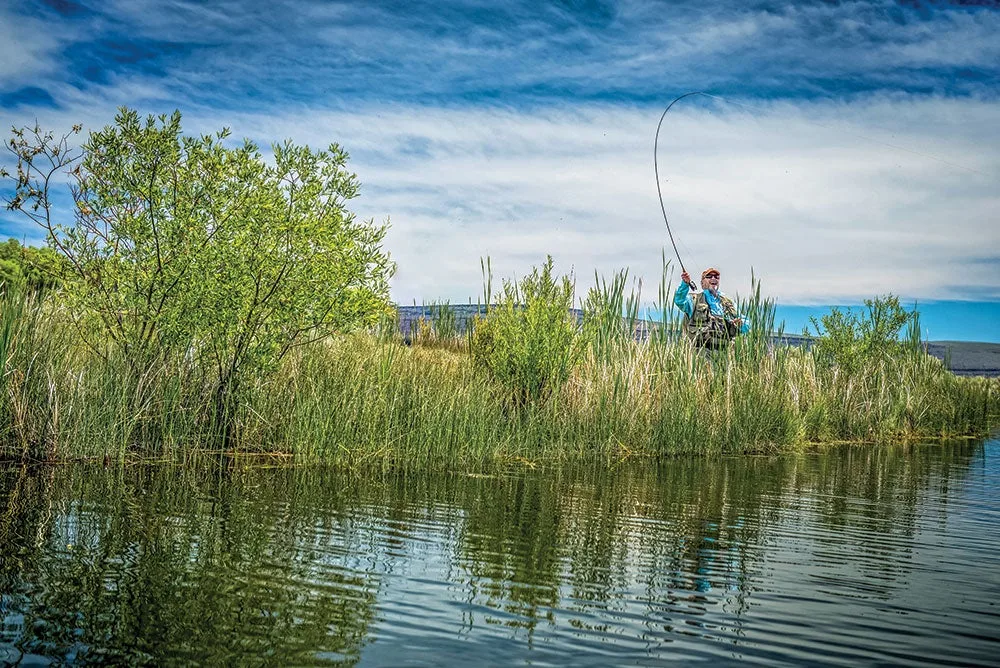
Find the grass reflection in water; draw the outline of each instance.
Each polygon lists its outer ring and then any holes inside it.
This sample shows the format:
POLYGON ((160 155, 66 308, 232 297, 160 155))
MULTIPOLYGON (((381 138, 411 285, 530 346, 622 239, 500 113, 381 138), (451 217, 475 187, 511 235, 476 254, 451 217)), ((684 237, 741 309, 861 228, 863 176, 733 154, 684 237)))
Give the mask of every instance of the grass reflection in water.
MULTIPOLYGON (((693 656, 795 660, 798 654, 870 660, 889 646, 875 636, 860 639, 831 620, 867 614, 895 633, 915 622, 883 610, 901 607, 909 588, 928 585, 920 554, 928 503, 943 513, 982 466, 984 446, 964 444, 922 448, 856 447, 795 456, 686 459, 609 469, 603 463, 539 470, 497 470, 486 475, 316 469, 255 469, 222 473, 163 467, 108 469, 90 467, 0 469, 0 616, 0 663, 26 658, 115 663, 294 664, 325 662, 397 664, 412 658, 450 664, 489 657, 502 664, 557 659, 574 662, 644 661, 693 656), (832 611, 824 629, 804 613, 814 605, 832 611)), ((915 637, 909 643, 924 652, 932 639, 915 637)), ((967 642, 962 647, 974 664, 978 647, 967 642)))

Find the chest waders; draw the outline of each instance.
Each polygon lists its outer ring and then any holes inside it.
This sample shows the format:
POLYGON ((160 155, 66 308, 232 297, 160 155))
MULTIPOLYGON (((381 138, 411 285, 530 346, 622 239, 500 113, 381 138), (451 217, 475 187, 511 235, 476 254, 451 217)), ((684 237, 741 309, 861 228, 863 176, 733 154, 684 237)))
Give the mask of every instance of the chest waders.
POLYGON ((692 317, 685 316, 682 326, 686 334, 696 346, 713 350, 725 348, 733 338, 739 334, 740 328, 732 320, 738 316, 735 306, 728 297, 720 296, 719 300, 726 315, 722 317, 712 314, 704 292, 698 292, 695 298, 692 317))

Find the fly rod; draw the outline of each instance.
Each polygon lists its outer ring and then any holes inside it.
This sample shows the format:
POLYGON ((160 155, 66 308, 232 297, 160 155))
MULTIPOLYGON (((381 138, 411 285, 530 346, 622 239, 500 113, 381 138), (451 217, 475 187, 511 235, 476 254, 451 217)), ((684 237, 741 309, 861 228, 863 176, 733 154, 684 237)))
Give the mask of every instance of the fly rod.
MULTIPOLYGON (((708 95, 701 91, 693 91, 684 94, 671 101, 662 114, 658 123, 654 140, 654 171, 658 195, 664 220, 670 240, 683 273, 687 273, 680 255, 671 230, 666 212, 661 190, 660 181, 658 174, 658 137, 662 123, 667 113, 675 103, 687 97, 695 95, 708 95)), ((697 289, 693 282, 689 280, 691 287, 697 289)))

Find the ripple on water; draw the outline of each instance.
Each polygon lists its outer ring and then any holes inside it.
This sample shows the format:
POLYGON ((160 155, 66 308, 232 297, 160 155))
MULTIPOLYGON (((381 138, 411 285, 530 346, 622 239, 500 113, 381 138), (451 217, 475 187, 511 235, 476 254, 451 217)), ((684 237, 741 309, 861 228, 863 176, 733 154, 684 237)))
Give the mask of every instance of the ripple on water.
POLYGON ((503 476, 354 475, 275 470, 179 481, 170 470, 116 476, 99 470, 60 469, 43 476, 0 470, 0 485, 17 486, 25 503, 0 505, 8 548, 0 556, 0 662, 75 661, 226 664, 260 661, 278 664, 351 663, 366 665, 653 665, 681 662, 835 665, 882 664, 991 665, 1000 654, 1000 549, 1000 448, 993 443, 899 450, 872 448, 837 449, 801 457, 671 461, 659 466, 528 471, 503 476))

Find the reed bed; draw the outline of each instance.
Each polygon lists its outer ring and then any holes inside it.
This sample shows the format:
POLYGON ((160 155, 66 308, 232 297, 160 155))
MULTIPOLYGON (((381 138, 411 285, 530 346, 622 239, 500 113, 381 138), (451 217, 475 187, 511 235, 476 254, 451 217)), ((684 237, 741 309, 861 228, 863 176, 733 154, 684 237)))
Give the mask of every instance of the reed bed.
POLYGON ((137 363, 88 349, 57 300, 5 294, 0 315, 0 458, 30 460, 94 459, 112 461, 146 458, 177 460, 206 456, 262 455, 303 462, 475 465, 493 461, 534 462, 596 456, 611 460, 629 457, 788 451, 810 444, 845 441, 892 442, 985 435, 1000 415, 1000 383, 995 379, 956 377, 914 344, 853 374, 820 362, 812 351, 773 345, 774 308, 757 290, 741 307, 755 327, 726 351, 706 355, 678 338, 666 282, 660 287, 660 327, 639 338, 638 293, 628 291, 624 273, 597 288, 586 299, 583 321, 575 324, 568 376, 527 398, 475 363, 475 337, 459 331, 445 308, 439 334, 430 321, 410 346, 394 331, 346 333, 297 349, 276 368, 245 378, 239 398, 234 439, 221 446, 210 408, 212 378, 182 353, 137 363))

